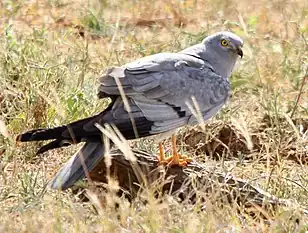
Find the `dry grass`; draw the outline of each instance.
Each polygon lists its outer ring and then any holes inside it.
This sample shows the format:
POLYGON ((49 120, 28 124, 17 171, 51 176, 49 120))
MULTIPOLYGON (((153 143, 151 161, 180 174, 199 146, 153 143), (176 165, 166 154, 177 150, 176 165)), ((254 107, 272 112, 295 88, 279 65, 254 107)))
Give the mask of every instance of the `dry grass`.
MULTIPOLYGON (((308 3, 304 0, 292 0, 250 1, 246 0, 162 1, 130 1, 100 0, 76 1, 54 0, 20 1, 6 0, 0 2, 0 116, 0 166, 1 170, 0 185, 0 205, 2 212, 0 219, 0 232, 300 232, 308 231, 308 219, 296 208, 282 208, 273 212, 267 221, 249 216, 240 216, 233 206, 220 206, 213 200, 206 201, 204 211, 200 211, 199 205, 193 206, 185 202, 180 204, 167 195, 158 200, 147 194, 148 204, 136 199, 130 206, 124 198, 115 197, 112 192, 106 194, 106 201, 102 204, 90 193, 90 202, 81 202, 78 195, 67 192, 56 192, 45 189, 46 183, 76 148, 52 151, 39 158, 34 156, 39 143, 17 145, 13 139, 16 134, 35 127, 50 127, 90 115, 106 107, 107 102, 96 100, 97 77, 110 65, 119 65, 143 56, 164 51, 175 51, 201 41, 206 35, 224 29, 233 31, 245 39, 244 57, 239 63, 231 78, 233 94, 227 106, 210 122, 213 126, 218 121, 234 130, 234 140, 221 142, 219 128, 208 126, 206 132, 198 133, 197 143, 188 143, 184 139, 178 143, 183 150, 195 156, 197 160, 206 162, 254 183, 273 194, 304 206, 308 206, 307 129, 308 105, 307 73, 308 65, 308 3), (219 154, 208 155, 207 143, 214 139, 220 147, 219 154), (119 208, 114 208, 114 202, 120 202, 119 208), (297 96, 302 93, 297 104, 297 96)), ((156 153, 156 148, 151 140, 141 140, 132 145, 156 153)))

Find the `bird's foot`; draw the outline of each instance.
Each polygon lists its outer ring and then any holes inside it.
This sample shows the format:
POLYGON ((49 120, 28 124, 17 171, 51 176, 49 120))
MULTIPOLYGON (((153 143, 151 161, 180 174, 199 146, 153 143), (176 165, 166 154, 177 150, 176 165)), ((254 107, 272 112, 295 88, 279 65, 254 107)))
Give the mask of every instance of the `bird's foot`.
POLYGON ((167 159, 168 163, 167 164, 168 167, 177 166, 184 167, 188 165, 188 163, 192 162, 192 158, 184 155, 178 154, 172 156, 168 158, 167 159))
POLYGON ((157 156, 159 163, 160 164, 165 165, 169 167, 176 166, 184 167, 187 166, 188 163, 192 162, 192 158, 188 157, 189 156, 184 156, 178 153, 177 153, 175 136, 172 136, 172 148, 173 148, 172 152, 172 156, 167 157, 166 158, 165 153, 162 143, 159 143, 159 155, 157 156))
POLYGON ((188 163, 192 162, 193 159, 187 156, 179 154, 175 154, 177 155, 173 155, 162 160, 160 155, 158 156, 157 157, 159 161, 159 164, 166 165, 169 167, 177 166, 184 167, 188 165, 188 163))

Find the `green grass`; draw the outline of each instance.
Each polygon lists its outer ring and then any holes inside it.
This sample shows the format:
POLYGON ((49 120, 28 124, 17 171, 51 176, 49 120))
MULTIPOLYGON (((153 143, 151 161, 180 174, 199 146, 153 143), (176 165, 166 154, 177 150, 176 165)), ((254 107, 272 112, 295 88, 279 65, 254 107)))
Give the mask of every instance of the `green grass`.
MULTIPOLYGON (((221 122, 234 126, 245 143, 254 135, 258 138, 259 148, 248 153, 222 151, 226 159, 214 160, 201 151, 197 153, 195 144, 187 144, 184 140, 178 142, 182 151, 188 153, 197 160, 214 165, 237 176, 248 180, 273 194, 304 206, 308 207, 308 172, 307 163, 308 145, 307 140, 308 97, 307 80, 301 89, 308 67, 308 2, 303 0, 281 1, 215 0, 201 1, 80 1, 52 0, 30 1, 7 1, 0 2, 0 114, 9 134, 1 127, 0 142, 0 206, 2 210, 0 218, 0 232, 202 232, 308 232, 308 218, 296 208, 282 208, 274 212, 268 222, 248 216, 240 217, 233 206, 219 206, 214 198, 195 205, 177 202, 171 196, 164 196, 156 200, 151 194, 142 195, 130 205, 124 198, 119 198, 107 192, 102 207, 93 194, 90 202, 82 202, 79 195, 69 192, 56 192, 45 188, 47 182, 77 148, 73 147, 49 152, 40 157, 34 155, 40 143, 15 144, 14 136, 26 130, 39 127, 51 127, 91 115, 105 108, 109 102, 96 99, 97 78, 110 66, 123 64, 140 57, 164 51, 176 51, 201 41, 206 35, 222 30, 232 30, 245 40, 244 57, 237 65, 232 77, 232 97, 224 108, 210 123, 221 122), (303 123, 292 123, 291 119, 304 119, 303 123), (118 209, 113 209, 115 201, 121 203, 118 209), (145 195, 148 202, 146 206, 142 201, 145 195), (204 211, 200 211, 200 204, 206 207, 204 211), (300 92, 300 100, 295 103, 300 92)), ((135 147, 157 153, 157 149, 152 140, 145 139, 131 144, 135 147)), ((215 136, 215 130, 209 126, 199 142, 206 143, 206 138, 215 136)), ((183 138, 190 129, 180 130, 179 137, 183 138)))

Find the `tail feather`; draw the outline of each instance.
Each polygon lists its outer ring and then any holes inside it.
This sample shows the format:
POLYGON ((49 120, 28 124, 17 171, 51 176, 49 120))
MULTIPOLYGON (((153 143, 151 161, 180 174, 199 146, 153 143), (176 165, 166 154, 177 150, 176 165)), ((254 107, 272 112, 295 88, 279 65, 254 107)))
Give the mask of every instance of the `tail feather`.
POLYGON ((39 149, 36 154, 41 154, 49 150, 50 150, 62 147, 69 146, 74 143, 72 142, 74 141, 68 140, 65 141, 57 139, 45 145, 40 148, 39 149))
POLYGON ((80 150, 74 154, 74 155, 60 170, 49 183, 49 187, 53 189, 65 190, 69 188, 74 185, 77 181, 86 177, 84 169, 88 169, 88 172, 92 170, 95 166, 104 156, 105 151, 104 146, 102 142, 86 142, 80 150), (83 160, 85 165, 83 167, 83 160))
MULTIPOLYGON (((103 112, 96 115, 83 119, 64 125, 58 127, 52 128, 44 128, 31 130, 27 132, 21 134, 16 137, 16 141, 26 142, 27 141, 38 141, 56 139, 63 139, 61 140, 69 139, 73 139, 79 141, 81 136, 86 134, 84 127, 87 123, 91 122, 96 119, 100 119, 100 115, 101 116, 106 112, 103 112)), ((93 131, 92 134, 96 134, 97 134, 98 130, 94 132, 93 131)), ((87 132, 87 135, 91 134, 91 133, 92 132, 87 132)))
POLYGON ((27 141, 40 141, 54 139, 61 137, 61 134, 68 128, 65 126, 61 126, 59 127, 47 129, 35 129, 24 133, 19 135, 16 137, 16 141, 26 142, 27 141))
POLYGON ((86 174, 85 170, 91 171, 99 161, 101 161, 104 156, 105 149, 101 139, 102 133, 95 125, 96 123, 100 124, 104 124, 106 123, 115 125, 126 139, 135 139, 136 137, 134 128, 135 126, 138 133, 138 137, 143 137, 151 135, 151 130, 154 122, 148 120, 137 112, 134 118, 134 126, 130 119, 125 115, 120 114, 120 117, 115 117, 115 112, 112 110, 115 99, 113 101, 103 112, 88 118, 83 119, 64 125, 55 128, 47 129, 37 129, 26 132, 17 136, 16 140, 24 142, 29 141, 53 140, 42 146, 38 151, 37 154, 43 153, 49 150, 81 142, 86 142, 76 154, 65 164, 49 183, 49 188, 64 190, 73 186, 75 182, 83 178, 85 178, 86 174))

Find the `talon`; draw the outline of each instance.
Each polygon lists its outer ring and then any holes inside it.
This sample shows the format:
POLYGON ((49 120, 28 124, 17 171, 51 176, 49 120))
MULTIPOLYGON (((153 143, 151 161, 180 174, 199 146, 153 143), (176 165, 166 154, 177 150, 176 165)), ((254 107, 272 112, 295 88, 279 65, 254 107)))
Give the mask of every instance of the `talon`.
POLYGON ((188 163, 192 162, 194 160, 192 158, 185 155, 178 154, 179 158, 186 161, 188 163))
POLYGON ((169 167, 174 166, 178 166, 183 167, 189 165, 187 164, 193 161, 193 159, 192 158, 185 156, 181 157, 183 158, 178 159, 178 160, 173 158, 173 156, 168 157, 164 160, 160 160, 160 156, 157 156, 158 160, 158 163, 161 165, 167 165, 169 167))
POLYGON ((188 162, 185 160, 181 159, 178 161, 176 161, 172 159, 171 160, 167 165, 168 167, 177 166, 183 167, 187 166, 188 162))
POLYGON ((168 167, 177 166, 184 167, 188 165, 188 163, 192 162, 193 160, 193 159, 187 156, 183 156, 179 154, 178 156, 174 157, 175 156, 170 156, 166 158, 163 160, 161 160, 159 155, 157 156, 159 163, 159 164, 163 165, 167 165, 168 167))
POLYGON ((166 158, 162 143, 159 143, 159 155, 157 156, 159 163, 159 164, 166 165, 169 167, 176 166, 184 167, 187 166, 188 163, 192 162, 192 158, 188 157, 189 156, 182 155, 177 153, 176 144, 176 139, 174 135, 172 137, 172 156, 170 156, 166 158))

